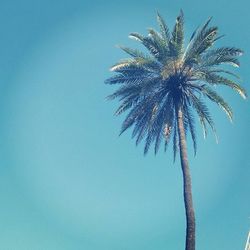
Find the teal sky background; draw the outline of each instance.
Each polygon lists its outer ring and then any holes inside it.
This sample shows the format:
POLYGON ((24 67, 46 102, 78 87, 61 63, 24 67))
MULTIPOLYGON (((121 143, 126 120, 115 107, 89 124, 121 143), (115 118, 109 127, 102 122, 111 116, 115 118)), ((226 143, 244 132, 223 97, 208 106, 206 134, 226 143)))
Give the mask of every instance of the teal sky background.
MULTIPOLYGON (((181 7, 185 11, 186 35, 190 35, 193 30, 210 16, 214 16, 213 24, 218 25, 221 33, 227 35, 217 45, 239 46, 246 52, 241 59, 241 68, 236 70, 242 77, 242 84, 249 92, 250 36, 248 30, 250 25, 249 2, 245 0, 233 1, 222 0, 200 1, 196 0, 184 1, 155 0, 133 1, 123 1, 44 0, 0 1, 0 118, 0 250, 153 250, 184 250, 185 220, 182 193, 182 179, 179 160, 173 165, 172 147, 165 154, 162 149, 155 158, 152 151, 144 158, 142 145, 136 147, 129 132, 120 137, 118 135, 123 117, 113 117, 118 102, 106 102, 105 97, 115 89, 102 83, 112 74, 108 71, 110 66, 126 55, 114 46, 119 44, 137 47, 137 43, 128 39, 128 33, 135 31, 145 34, 148 27, 156 27, 156 9, 160 12, 171 28, 181 7)), ((188 140, 189 156, 192 175, 194 199, 197 221, 197 250, 243 249, 250 226, 250 204, 249 200, 250 176, 249 127, 250 123, 249 100, 244 101, 232 91, 222 88, 217 89, 233 107, 235 120, 232 125, 218 107, 210 105, 216 124, 219 138, 217 145, 211 132, 204 141, 201 130, 197 125, 198 141, 198 153, 195 158, 188 140)))

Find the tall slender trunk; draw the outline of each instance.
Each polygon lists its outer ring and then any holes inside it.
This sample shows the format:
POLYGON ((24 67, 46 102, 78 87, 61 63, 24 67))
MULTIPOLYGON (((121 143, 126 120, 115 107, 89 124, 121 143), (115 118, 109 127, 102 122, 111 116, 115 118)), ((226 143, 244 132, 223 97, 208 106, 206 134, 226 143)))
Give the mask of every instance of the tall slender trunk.
POLYGON ((185 250, 195 250, 195 217, 192 198, 192 193, 191 178, 188 161, 187 152, 186 140, 184 126, 183 117, 183 113, 181 109, 182 108, 176 109, 177 115, 178 129, 179 139, 180 155, 181 165, 183 176, 183 185, 184 199, 186 215, 186 245, 185 250))

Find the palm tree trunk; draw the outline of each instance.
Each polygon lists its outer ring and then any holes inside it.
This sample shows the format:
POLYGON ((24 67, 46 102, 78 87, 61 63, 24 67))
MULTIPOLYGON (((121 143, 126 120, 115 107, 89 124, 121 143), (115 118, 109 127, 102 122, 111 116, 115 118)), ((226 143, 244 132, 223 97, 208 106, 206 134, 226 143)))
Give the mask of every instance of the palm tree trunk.
POLYGON ((187 154, 187 150, 185 134, 183 118, 183 113, 180 107, 177 111, 178 132, 179 136, 180 157, 183 176, 183 184, 184 199, 186 215, 186 245, 185 250, 195 250, 195 217, 193 205, 192 196, 191 177, 189 167, 187 154))

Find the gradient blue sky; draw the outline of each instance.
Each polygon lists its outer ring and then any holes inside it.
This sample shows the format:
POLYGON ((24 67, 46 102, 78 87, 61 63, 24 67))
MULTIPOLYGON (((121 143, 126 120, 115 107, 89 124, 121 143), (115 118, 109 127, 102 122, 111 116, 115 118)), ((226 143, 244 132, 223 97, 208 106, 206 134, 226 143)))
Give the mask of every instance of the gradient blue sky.
MULTIPOLYGON (((184 9, 187 35, 210 16, 214 16, 213 23, 219 26, 222 34, 227 34, 219 45, 232 45, 244 49, 245 53, 241 60, 243 66, 237 71, 242 77, 242 83, 249 91, 250 35, 248 31, 250 23, 249 4, 246 0, 232 1, 222 0, 200 1, 196 0, 184 1, 155 0, 133 1, 116 1, 44 0, 0 1, 0 104, 0 246, 0 250, 141 250, 184 249, 185 221, 182 194, 182 182, 179 161, 174 164, 171 147, 167 153, 160 152, 156 158, 152 152, 144 158, 142 145, 136 148, 128 133, 118 138, 122 118, 112 116, 118 103, 105 101, 105 97, 114 89, 102 83, 110 76, 109 67, 125 55, 114 46, 118 44, 138 46, 135 42, 128 40, 128 33, 135 31, 144 33, 148 27, 156 27, 156 10, 160 11, 171 26, 180 8, 184 9)), ((197 250, 243 249, 250 225, 249 179, 250 175, 249 132, 250 117, 248 100, 244 101, 233 92, 222 88, 218 89, 232 105, 235 115, 234 123, 230 124, 224 114, 215 106, 210 106, 215 119, 219 136, 218 145, 211 134, 205 141, 199 128, 198 155, 194 158, 191 146, 189 152, 193 183, 194 200, 197 218, 197 250)))

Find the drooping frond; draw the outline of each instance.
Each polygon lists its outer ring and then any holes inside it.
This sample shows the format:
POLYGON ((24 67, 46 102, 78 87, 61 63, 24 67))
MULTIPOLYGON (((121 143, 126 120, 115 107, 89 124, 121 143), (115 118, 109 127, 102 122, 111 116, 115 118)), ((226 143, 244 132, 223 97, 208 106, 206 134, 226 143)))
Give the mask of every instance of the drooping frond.
POLYGON ((148 131, 147 136, 145 140, 144 153, 145 156, 147 154, 149 150, 153 140, 153 136, 155 136, 151 133, 149 132, 148 131))
POLYGON ((130 108, 134 106, 138 101, 138 97, 135 95, 133 96, 127 97, 118 108, 115 113, 115 115, 119 115, 123 113, 129 109, 130 108))
POLYGON ((165 138, 165 140, 168 140, 171 135, 172 131, 173 124, 174 118, 174 104, 172 99, 171 96, 166 96, 165 101, 160 105, 159 106, 154 117, 154 120, 152 125, 152 129, 156 132, 155 149, 155 154, 158 152, 162 138, 165 138))
POLYGON ((210 69, 209 71, 212 73, 220 73, 232 76, 238 79, 240 79, 240 76, 230 71, 222 69, 210 69))
POLYGON ((216 93, 218 92, 216 92, 208 86, 204 85, 206 84, 201 85, 195 84, 191 84, 192 87, 200 92, 206 97, 207 97, 212 101, 222 108, 228 117, 231 122, 232 122, 233 118, 233 113, 231 108, 224 100, 221 96, 216 93))
POLYGON ((177 128, 177 121, 175 120, 174 132, 173 137, 173 147, 174 161, 175 163, 177 153, 179 149, 178 137, 177 128))
POLYGON ((243 53, 243 51, 237 48, 231 47, 223 47, 217 49, 211 50, 203 56, 203 57, 201 61, 201 66, 205 66, 206 67, 211 66, 215 66, 223 64, 227 64, 231 65, 235 67, 239 67, 241 65, 236 57, 241 56, 243 53))
POLYGON ((201 71, 200 79, 202 79, 208 83, 215 85, 224 85, 229 87, 236 91, 237 93, 241 95, 242 98, 246 99, 247 95, 245 89, 235 82, 234 81, 211 72, 207 71, 205 72, 204 70, 203 72, 201 71))
POLYGON ((207 134, 206 122, 209 125, 214 133, 217 142, 217 138, 215 126, 212 118, 207 107, 203 101, 202 101, 197 97, 193 94, 190 95, 192 104, 198 115, 202 126, 203 128, 205 138, 207 134))
POLYGON ((194 153, 196 156, 197 148, 197 142, 196 138, 195 123, 194 118, 192 114, 192 112, 187 104, 184 107, 184 114, 186 118, 190 132, 193 143, 194 153))
POLYGON ((221 96, 220 96, 213 90, 209 87, 205 85, 203 86, 202 87, 202 93, 222 108, 228 117, 231 122, 232 122, 233 118, 233 112, 231 108, 224 100, 221 96))
POLYGON ((123 123, 121 128, 120 135, 135 123, 138 118, 142 116, 143 108, 147 105, 142 102, 138 102, 136 106, 133 107, 127 116, 123 123))
POLYGON ((140 143, 147 133, 148 127, 150 123, 151 117, 151 113, 147 112, 145 112, 141 118, 135 122, 135 125, 132 134, 132 138, 136 137, 136 145, 138 145, 140 143))

